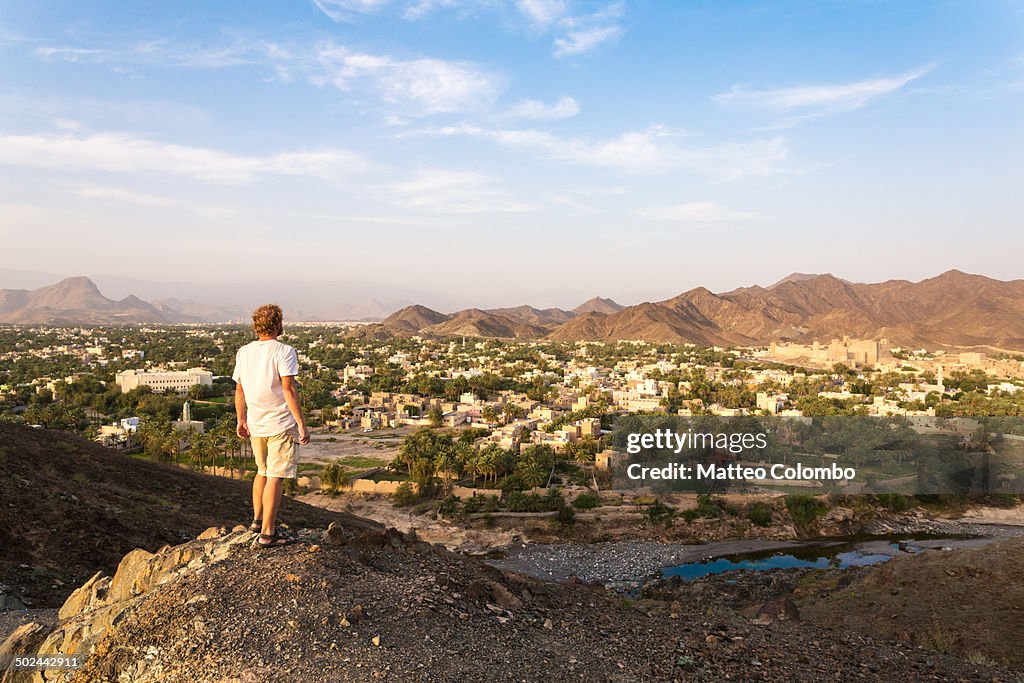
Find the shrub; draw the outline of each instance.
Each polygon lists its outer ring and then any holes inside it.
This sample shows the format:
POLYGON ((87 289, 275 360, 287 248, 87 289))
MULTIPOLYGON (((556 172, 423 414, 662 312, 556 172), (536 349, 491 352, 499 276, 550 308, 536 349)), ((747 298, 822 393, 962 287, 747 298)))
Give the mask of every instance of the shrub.
POLYGON ((722 508, 719 501, 706 494, 700 494, 697 498, 697 516, 704 518, 719 518, 722 514, 722 508))
POLYGON ((814 496, 809 494, 791 494, 787 496, 785 501, 787 509, 794 523, 798 525, 807 525, 814 521, 817 517, 823 516, 827 511, 828 507, 825 503, 814 496))
POLYGON ((560 524, 567 525, 573 524, 575 520, 575 512, 572 506, 567 505, 563 505, 558 509, 557 520, 560 524))
POLYGON ((519 491, 513 491, 508 493, 507 493, 504 499, 504 504, 507 510, 511 512, 527 512, 527 496, 519 491))
POLYGON ((572 504, 573 507, 580 510, 589 510, 599 506, 601 504, 601 500, 599 496, 591 493, 583 493, 575 498, 572 504))
POLYGON ((662 523, 669 524, 676 513, 675 509, 663 503, 656 498, 654 502, 647 510, 647 518, 649 522, 653 524, 662 523))
POLYGON ((751 506, 747 513, 747 518, 755 525, 761 527, 769 527, 772 522, 772 507, 766 503, 758 502, 751 506))
POLYGON ((440 502, 437 510, 438 514, 445 515, 453 515, 459 513, 460 503, 459 499, 453 496, 449 496, 440 502))
POLYGON ((1019 501, 1019 496, 1011 493, 992 493, 987 496, 986 502, 990 505, 994 507, 1006 509, 1012 509, 1016 507, 1019 501))
POLYGON ((406 507, 413 504, 416 500, 416 496, 413 490, 411 483, 407 482, 402 482, 397 488, 393 495, 394 505, 396 507, 406 507))
POLYGON ((331 462, 323 467, 320 473, 321 483, 324 489, 334 492, 346 487, 349 483, 349 477, 343 466, 336 462, 331 462))
POLYGON ((877 495, 877 499, 880 505, 893 512, 899 512, 907 510, 911 507, 911 502, 906 496, 896 493, 882 493, 877 495))
POLYGON ((543 501, 544 506, 546 511, 559 511, 566 505, 563 497, 557 489, 550 487, 543 501))
POLYGON ((413 514, 419 515, 423 515, 433 510, 433 503, 427 501, 415 505, 412 510, 413 514))

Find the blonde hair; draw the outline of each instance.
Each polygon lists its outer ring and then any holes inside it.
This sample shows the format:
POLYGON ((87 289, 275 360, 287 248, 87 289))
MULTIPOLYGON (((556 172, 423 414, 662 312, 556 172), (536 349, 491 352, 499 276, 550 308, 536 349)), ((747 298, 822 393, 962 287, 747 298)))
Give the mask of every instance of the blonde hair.
POLYGON ((283 322, 283 313, 281 307, 275 304, 267 304, 261 306, 254 311, 253 316, 253 327, 257 335, 264 336, 272 336, 277 334, 281 331, 283 322))

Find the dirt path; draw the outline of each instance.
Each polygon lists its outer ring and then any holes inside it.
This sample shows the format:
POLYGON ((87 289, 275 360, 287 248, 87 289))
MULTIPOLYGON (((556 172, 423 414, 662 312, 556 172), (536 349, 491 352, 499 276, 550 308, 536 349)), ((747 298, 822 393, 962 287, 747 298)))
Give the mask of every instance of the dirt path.
POLYGON ((959 521, 980 524, 990 524, 1005 525, 1024 526, 1024 506, 1018 505, 1017 507, 1008 509, 984 507, 986 508, 972 508, 966 511, 959 521))
POLYGON ((352 495, 341 494, 335 497, 311 492, 298 497, 301 502, 334 511, 347 512, 366 518, 407 533, 414 530, 421 540, 442 545, 450 550, 473 554, 482 554, 529 540, 524 532, 494 529, 467 529, 446 521, 431 520, 401 508, 395 508, 389 498, 374 498, 358 494, 352 495))

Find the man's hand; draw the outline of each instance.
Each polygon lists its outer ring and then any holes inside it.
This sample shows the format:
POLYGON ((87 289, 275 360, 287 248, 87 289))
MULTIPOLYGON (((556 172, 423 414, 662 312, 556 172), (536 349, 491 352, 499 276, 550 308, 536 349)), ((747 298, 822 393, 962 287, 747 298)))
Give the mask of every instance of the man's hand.
POLYGON ((301 445, 306 445, 310 443, 310 434, 308 428, 305 424, 298 425, 298 440, 301 445))
POLYGON ((244 439, 249 438, 250 434, 248 428, 247 423, 243 421, 239 421, 237 425, 236 432, 237 436, 244 439))

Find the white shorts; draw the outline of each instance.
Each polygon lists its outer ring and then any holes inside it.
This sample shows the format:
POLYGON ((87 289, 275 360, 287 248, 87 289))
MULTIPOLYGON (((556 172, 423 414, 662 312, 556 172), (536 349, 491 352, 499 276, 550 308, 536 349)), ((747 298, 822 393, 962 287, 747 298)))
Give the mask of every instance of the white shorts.
POLYGON ((293 430, 284 433, 268 437, 251 436, 250 439, 254 456, 257 466, 257 474, 270 478, 293 479, 297 477, 298 455, 297 433, 293 430))

